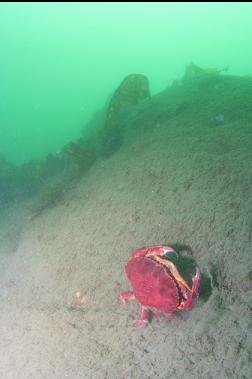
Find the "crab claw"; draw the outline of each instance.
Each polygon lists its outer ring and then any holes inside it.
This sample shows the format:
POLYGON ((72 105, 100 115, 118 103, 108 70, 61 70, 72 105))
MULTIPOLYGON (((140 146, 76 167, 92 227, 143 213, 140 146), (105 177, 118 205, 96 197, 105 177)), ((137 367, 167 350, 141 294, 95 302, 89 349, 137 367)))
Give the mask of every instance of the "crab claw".
POLYGON ((150 256, 162 256, 166 254, 167 253, 175 253, 177 256, 177 252, 170 246, 164 245, 153 245, 155 246, 150 246, 141 248, 134 251, 133 253, 133 257, 137 257, 150 256))
POLYGON ((186 310, 191 310, 195 305, 198 299, 199 295, 200 288, 201 282, 201 273, 199 268, 197 266, 195 275, 193 278, 193 284, 191 289, 188 293, 187 291, 187 297, 185 301, 183 301, 178 309, 188 311, 186 310))

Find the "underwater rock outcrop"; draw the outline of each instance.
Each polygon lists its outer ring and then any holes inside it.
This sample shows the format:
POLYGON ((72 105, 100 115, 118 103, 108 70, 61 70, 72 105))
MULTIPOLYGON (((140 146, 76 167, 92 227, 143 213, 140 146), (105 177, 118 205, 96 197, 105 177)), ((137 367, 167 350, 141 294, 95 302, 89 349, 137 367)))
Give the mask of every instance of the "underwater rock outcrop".
POLYGON ((182 78, 182 82, 185 83, 196 79, 207 78, 215 77, 224 72, 228 72, 228 67, 226 67, 222 69, 212 68, 208 68, 204 69, 198 66, 192 62, 190 62, 190 63, 186 65, 184 76, 182 78))
POLYGON ((31 213, 31 220, 40 215, 44 210, 49 209, 57 205, 60 200, 61 200, 63 195, 66 190, 66 185, 63 180, 56 182, 51 185, 42 191, 40 195, 36 201, 32 203, 30 207, 31 213))
POLYGON ((122 82, 113 95, 107 109, 104 127, 102 131, 101 142, 103 155, 110 155, 122 144, 122 130, 124 119, 133 107, 137 105, 142 101, 150 97, 149 84, 148 78, 141 74, 129 74, 122 82))
POLYGON ((0 153, 0 209, 5 206, 11 201, 13 189, 12 182, 14 167, 12 164, 7 161, 4 155, 0 153))
POLYGON ((62 152, 65 157, 67 157, 69 163, 73 165, 77 171, 78 176, 79 175, 83 175, 95 162, 97 158, 97 152, 94 146, 89 145, 88 143, 81 140, 77 142, 71 142, 64 148, 62 152))

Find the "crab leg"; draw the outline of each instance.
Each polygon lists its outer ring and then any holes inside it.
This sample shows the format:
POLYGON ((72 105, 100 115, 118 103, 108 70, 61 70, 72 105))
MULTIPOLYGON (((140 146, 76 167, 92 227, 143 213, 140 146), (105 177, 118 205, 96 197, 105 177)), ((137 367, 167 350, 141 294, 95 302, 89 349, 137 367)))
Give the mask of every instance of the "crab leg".
POLYGON ((150 313, 148 309, 146 307, 142 306, 141 311, 141 318, 138 320, 134 320, 133 325, 139 327, 146 327, 148 325, 149 321, 150 313))
MULTIPOLYGON (((147 326, 149 322, 149 311, 146 307, 142 306, 141 311, 141 318, 138 320, 134 320, 133 324, 134 326, 143 327, 147 326)), ((127 301, 125 300, 135 300, 135 296, 133 293, 127 292, 121 292, 120 296, 120 300, 124 303, 127 301)))
POLYGON ((120 294, 120 298, 121 302, 125 303, 127 299, 128 300, 135 300, 135 295, 133 293, 129 292, 121 292, 120 294))

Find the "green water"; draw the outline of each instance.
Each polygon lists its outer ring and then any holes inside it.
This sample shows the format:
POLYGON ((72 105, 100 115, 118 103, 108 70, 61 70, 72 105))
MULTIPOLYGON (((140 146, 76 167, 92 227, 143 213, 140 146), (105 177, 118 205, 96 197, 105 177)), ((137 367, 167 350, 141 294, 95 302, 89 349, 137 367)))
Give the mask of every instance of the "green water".
POLYGON ((102 107, 124 77, 133 72, 145 74, 149 78, 152 95, 161 91, 175 79, 183 75, 185 64, 192 61, 203 67, 229 67, 229 74, 247 75, 251 73, 252 4, 242 3, 171 3, 167 4, 155 3, 95 3, 55 3, 51 4, 21 3, 0 3, 0 49, 1 53, 0 76, 0 152, 11 162, 22 163, 32 159, 42 159, 50 152, 55 153, 70 141, 78 138, 85 129, 85 125, 95 112, 102 107))

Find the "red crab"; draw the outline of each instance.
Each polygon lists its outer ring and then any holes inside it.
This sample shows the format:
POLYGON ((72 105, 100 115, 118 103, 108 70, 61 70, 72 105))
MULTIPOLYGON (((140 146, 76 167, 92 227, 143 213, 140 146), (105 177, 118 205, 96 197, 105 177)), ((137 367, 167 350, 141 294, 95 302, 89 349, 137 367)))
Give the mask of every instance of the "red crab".
POLYGON ((167 258, 166 254, 175 259, 179 255, 172 247, 163 245, 144 247, 134 251, 132 257, 127 264, 125 270, 133 289, 133 293, 127 292, 121 292, 120 297, 122 302, 131 299, 137 300, 142 305, 141 318, 134 321, 134 325, 139 326, 146 326, 149 322, 150 311, 160 319, 166 319, 178 310, 183 311, 191 310, 195 304, 198 298, 201 280, 201 272, 197 266, 195 275, 192 279, 192 286, 190 288, 178 271, 174 263, 167 258))

